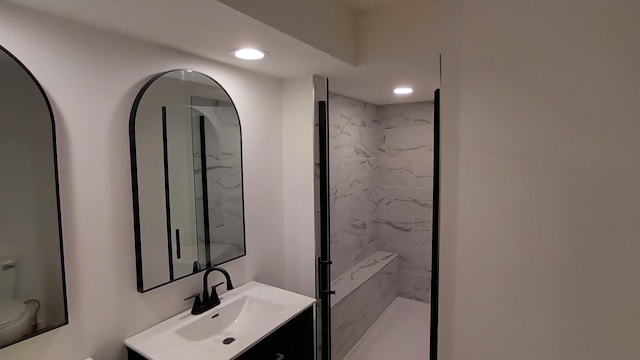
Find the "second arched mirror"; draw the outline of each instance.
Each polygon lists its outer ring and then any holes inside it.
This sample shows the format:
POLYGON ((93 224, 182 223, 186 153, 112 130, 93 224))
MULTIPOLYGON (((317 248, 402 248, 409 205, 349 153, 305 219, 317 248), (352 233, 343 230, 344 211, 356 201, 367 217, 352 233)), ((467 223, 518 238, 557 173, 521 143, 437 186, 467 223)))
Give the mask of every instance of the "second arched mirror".
POLYGON ((0 164, 2 185, 0 189, 0 348, 7 346, 67 324, 68 318, 65 278, 57 160, 55 120, 51 104, 43 88, 26 66, 0 45, 0 164))
POLYGON ((213 79, 201 73, 188 70, 173 70, 154 76, 141 90, 135 100, 130 117, 130 138, 138 292, 143 292, 195 273, 207 267, 220 264, 245 255, 241 129, 238 113, 228 93, 213 79))

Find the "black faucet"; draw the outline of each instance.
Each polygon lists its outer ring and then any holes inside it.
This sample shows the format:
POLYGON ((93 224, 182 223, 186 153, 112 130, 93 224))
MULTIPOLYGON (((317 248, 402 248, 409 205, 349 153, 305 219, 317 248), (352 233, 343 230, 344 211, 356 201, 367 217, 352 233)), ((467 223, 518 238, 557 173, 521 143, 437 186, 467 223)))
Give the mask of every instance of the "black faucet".
POLYGON ((206 270, 203 279, 203 292, 202 301, 200 298, 200 294, 195 294, 185 299, 185 301, 194 298, 194 303, 190 314, 196 315, 201 314, 211 309, 220 304, 220 300, 216 288, 225 283, 225 282, 221 282, 211 287, 211 295, 208 290, 208 275, 214 271, 220 271, 224 276, 226 281, 227 287, 226 285, 227 290, 233 289, 232 281, 228 272, 222 268, 218 267, 211 267, 206 270))

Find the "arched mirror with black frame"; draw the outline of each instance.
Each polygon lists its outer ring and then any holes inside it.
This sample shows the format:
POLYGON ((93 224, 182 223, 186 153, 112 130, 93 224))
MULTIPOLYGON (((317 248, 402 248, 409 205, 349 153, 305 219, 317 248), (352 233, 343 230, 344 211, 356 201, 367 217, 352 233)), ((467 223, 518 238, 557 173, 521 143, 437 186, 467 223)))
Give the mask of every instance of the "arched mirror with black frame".
POLYGON ((172 70, 153 76, 144 86, 135 99, 130 118, 130 141, 137 276, 138 292, 144 292, 196 273, 208 267, 221 264, 245 255, 244 206, 242 167, 242 148, 240 120, 235 105, 224 88, 209 76, 192 70, 172 70))
POLYGON ((68 324, 68 315, 65 280, 57 160, 55 123, 51 105, 42 87, 31 72, 9 51, 0 46, 0 166, 2 170, 0 194, 0 348, 5 347, 62 326, 68 324))

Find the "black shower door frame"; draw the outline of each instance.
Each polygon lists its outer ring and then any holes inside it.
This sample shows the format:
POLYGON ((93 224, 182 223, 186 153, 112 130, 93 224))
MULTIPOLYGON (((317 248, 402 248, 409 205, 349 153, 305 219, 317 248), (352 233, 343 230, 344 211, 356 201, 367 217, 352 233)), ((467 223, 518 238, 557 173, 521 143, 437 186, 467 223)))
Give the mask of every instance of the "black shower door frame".
MULTIPOLYGON (((316 88, 315 100, 317 112, 316 123, 318 129, 315 141, 318 158, 318 174, 319 190, 316 199, 319 206, 319 245, 317 249, 317 281, 316 292, 318 302, 317 307, 317 321, 319 321, 317 340, 317 360, 331 360, 331 317, 330 298, 335 292, 330 289, 331 276, 330 237, 329 178, 329 114, 328 79, 324 79, 325 88, 321 92, 316 88)), ((437 360, 438 342, 439 274, 439 255, 440 241, 439 237, 440 179, 440 89, 436 89, 434 96, 434 167, 433 200, 432 257, 431 295, 430 314, 430 341, 429 360, 437 360)))

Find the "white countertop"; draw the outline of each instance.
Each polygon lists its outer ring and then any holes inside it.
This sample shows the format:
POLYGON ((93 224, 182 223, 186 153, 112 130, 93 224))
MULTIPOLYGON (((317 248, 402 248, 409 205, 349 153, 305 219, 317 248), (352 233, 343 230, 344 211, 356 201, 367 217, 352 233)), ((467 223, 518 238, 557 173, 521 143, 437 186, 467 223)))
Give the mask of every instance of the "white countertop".
POLYGON ((220 296, 222 304, 200 315, 191 315, 189 309, 173 317, 135 335, 125 340, 126 346, 148 359, 157 360, 173 360, 232 359, 242 353, 294 317, 315 303, 315 299, 295 293, 253 281, 251 281, 220 296), (176 331, 204 317, 210 317, 226 305, 247 295, 284 305, 283 308, 268 315, 252 322, 249 331, 244 331, 241 336, 237 336, 235 341, 228 345, 221 345, 218 340, 208 339, 200 341, 190 341, 178 335, 176 331))

